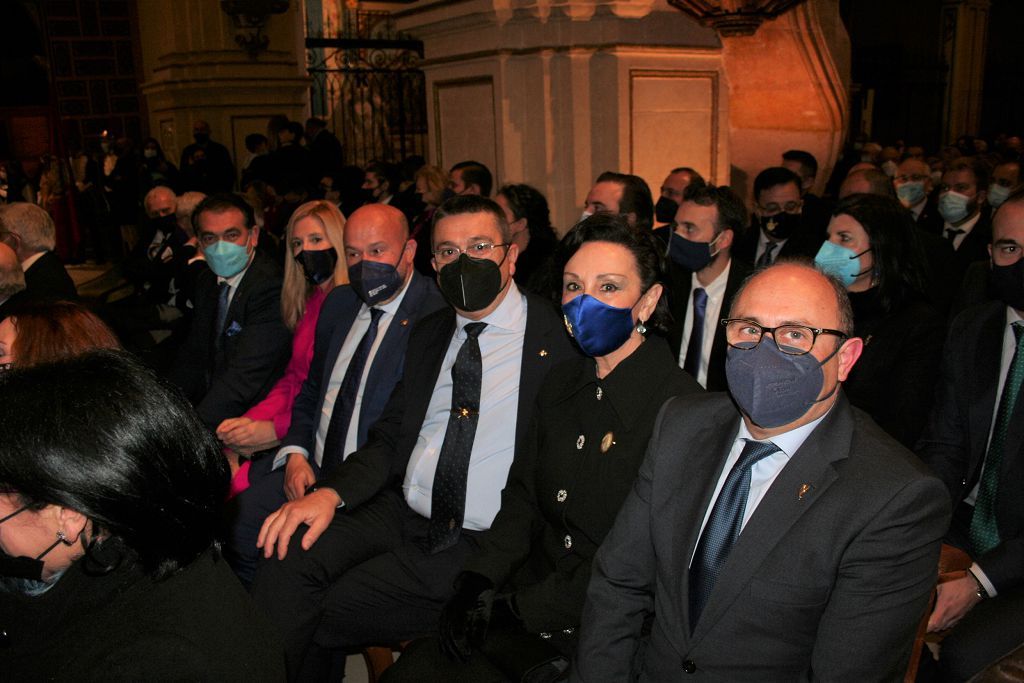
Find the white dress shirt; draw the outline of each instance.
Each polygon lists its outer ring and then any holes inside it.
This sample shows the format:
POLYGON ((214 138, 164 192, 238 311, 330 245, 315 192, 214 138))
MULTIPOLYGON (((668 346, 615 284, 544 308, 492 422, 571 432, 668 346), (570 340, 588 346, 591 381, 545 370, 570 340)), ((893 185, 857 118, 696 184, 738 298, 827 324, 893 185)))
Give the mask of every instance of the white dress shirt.
MULTIPOLYGON (((317 425, 314 446, 314 461, 318 466, 322 464, 324 446, 332 415, 347 369, 363 337, 369 328, 372 318, 369 307, 364 303, 360 308, 340 348, 324 393, 324 399, 317 425)), ((408 280, 397 296, 387 303, 375 307, 383 311, 378 322, 377 335, 368 355, 359 384, 352 414, 344 442, 343 460, 358 448, 358 428, 362 402, 365 392, 365 383, 381 344, 408 290, 408 280)), ((301 453, 308 461, 310 452, 303 447, 292 445, 279 450, 273 463, 274 470, 285 464, 289 453, 301 453)))
POLYGON ((776 246, 771 255, 771 264, 776 261, 780 252, 787 241, 783 239, 769 240, 763 229, 758 228, 758 243, 755 255, 754 263, 756 264, 766 249, 769 241, 774 241, 776 246))
MULTIPOLYGON (((741 524, 742 531, 772 484, 792 457, 822 420, 829 414, 830 410, 812 422, 767 439, 777 446, 779 450, 755 463, 752 467, 750 488, 741 524)), ((703 518, 701 528, 702 534, 719 495, 730 472, 739 459, 747 439, 754 440, 744 422, 740 417, 738 432, 703 518)))
POLYGON ((245 267, 238 273, 229 278, 225 278, 218 276, 216 278, 218 286, 225 282, 229 285, 228 302, 229 308, 237 289, 251 265, 255 257, 253 254, 245 267))
POLYGON ((731 258, 725 269, 707 286, 701 285, 695 272, 691 276, 691 288, 685 316, 685 322, 678 363, 680 367, 684 366, 687 351, 692 331, 694 318, 693 303, 693 291, 699 288, 705 289, 707 297, 703 326, 703 336, 701 348, 701 353, 696 380, 702 387, 706 388, 710 354, 720 319, 731 263, 731 258))
MULTIPOLYGON (((482 360, 482 377, 480 410, 468 471, 463 527, 472 530, 487 530, 500 508, 501 495, 514 454, 523 348, 527 318, 527 300, 512 281, 504 299, 492 313, 480 321, 488 324, 478 337, 482 360)), ((456 315, 457 330, 448 347, 419 435, 408 464, 403 486, 406 501, 413 510, 427 519, 431 516, 432 486, 450 415, 453 384, 451 374, 458 352, 466 339, 465 325, 475 321, 456 315)))
POLYGON ((980 210, 975 216, 959 226, 954 226, 948 222, 944 222, 942 235, 945 239, 947 229, 958 229, 964 231, 956 236, 952 242, 953 250, 958 250, 964 240, 970 233, 980 219, 981 214, 980 210))
MULTIPOLYGON (((1012 307, 1007 306, 1001 355, 1000 369, 992 419, 990 425, 989 435, 986 443, 990 443, 995 426, 999 406, 1007 375, 1017 346, 1016 337, 1012 329, 1014 323, 1024 320, 1012 307)), ((990 597, 994 597, 997 593, 996 589, 984 572, 975 562, 970 569, 983 585, 990 597)), ((978 480, 964 501, 973 507, 976 502, 982 477, 987 463, 983 463, 978 480)))

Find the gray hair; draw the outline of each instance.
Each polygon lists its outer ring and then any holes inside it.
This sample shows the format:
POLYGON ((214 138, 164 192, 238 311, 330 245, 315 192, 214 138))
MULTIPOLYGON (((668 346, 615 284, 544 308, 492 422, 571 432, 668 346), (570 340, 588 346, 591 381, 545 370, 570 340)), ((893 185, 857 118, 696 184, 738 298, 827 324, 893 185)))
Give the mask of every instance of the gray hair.
POLYGON ((44 252, 54 250, 56 241, 54 222, 48 213, 40 207, 33 204, 19 202, 0 207, 0 228, 17 236, 24 251, 44 252))

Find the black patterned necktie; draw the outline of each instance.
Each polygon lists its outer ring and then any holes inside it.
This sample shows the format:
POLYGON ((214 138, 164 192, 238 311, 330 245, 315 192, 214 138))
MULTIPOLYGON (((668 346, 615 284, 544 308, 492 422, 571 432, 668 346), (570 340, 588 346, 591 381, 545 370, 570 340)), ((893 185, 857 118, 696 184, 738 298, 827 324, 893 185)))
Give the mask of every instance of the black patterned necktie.
POLYGON ((478 338, 487 323, 468 323, 464 328, 467 336, 459 351, 451 371, 453 383, 451 408, 444 440, 438 460, 432 486, 432 503, 428 539, 430 553, 437 553, 450 547, 458 541, 464 518, 468 469, 479 416, 482 376, 482 361, 478 338))
POLYGON ((950 228, 945 229, 945 235, 948 242, 955 245, 955 241, 958 236, 964 233, 964 229, 950 228))
POLYGON ((334 403, 330 420, 325 438, 322 456, 321 471, 326 473, 344 460, 344 448, 354 410, 355 402, 368 358, 378 332, 379 322, 384 310, 377 308, 369 308, 371 321, 359 344, 350 360, 334 403))
POLYGON ((1007 435, 1024 378, 1024 323, 1017 322, 1012 325, 1016 346, 1004 383, 997 410, 996 419, 984 463, 969 530, 969 537, 976 556, 986 553, 1000 544, 1001 540, 996 517, 996 507, 1007 435))
POLYGON ((774 443, 747 439, 738 460, 729 473, 721 490, 699 540, 689 571, 689 619, 692 633, 710 596, 718 576, 740 534, 751 482, 751 469, 755 463, 780 450, 774 443))
POLYGON ((214 341, 215 347, 219 348, 226 324, 228 310, 230 305, 229 297, 231 286, 225 281, 219 284, 218 301, 214 332, 214 341))
POLYGON ((705 288, 696 288, 693 292, 693 321, 684 362, 683 369, 696 379, 699 373, 704 332, 706 307, 708 298, 705 288))
POLYGON ((774 251, 778 246, 776 242, 769 240, 766 244, 765 250, 761 255, 756 264, 758 268, 767 266, 773 263, 772 255, 774 251))

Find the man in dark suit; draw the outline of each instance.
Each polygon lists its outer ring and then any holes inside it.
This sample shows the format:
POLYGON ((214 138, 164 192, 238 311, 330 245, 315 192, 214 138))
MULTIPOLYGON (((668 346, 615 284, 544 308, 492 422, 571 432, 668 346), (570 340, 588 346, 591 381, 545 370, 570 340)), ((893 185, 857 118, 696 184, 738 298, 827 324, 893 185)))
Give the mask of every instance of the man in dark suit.
POLYGON ((931 174, 931 168, 923 159, 911 157, 903 160, 897 167, 897 172, 891 183, 901 204, 911 212, 918 227, 932 234, 941 235, 943 221, 938 211, 931 174))
POLYGON ((26 289, 34 299, 77 300, 78 296, 74 283, 58 257, 53 252, 56 243, 55 226, 49 214, 39 206, 19 202, 0 206, 0 240, 15 251, 24 273, 26 289))
POLYGON ((365 443, 370 426, 380 417, 395 386, 401 379, 410 333, 420 319, 446 305, 435 283, 416 273, 412 266, 416 248, 403 214, 393 207, 372 203, 354 211, 344 226, 344 253, 349 265, 351 286, 336 287, 323 304, 316 331, 313 356, 307 376, 295 400, 289 429, 276 456, 256 458, 249 468, 250 487, 234 499, 228 559, 243 582, 251 584, 258 555, 257 536, 265 518, 289 500, 301 498, 309 486, 365 443), (373 335, 365 355, 357 353, 366 334, 373 335), (341 445, 328 454, 327 446, 341 445))
POLYGON ((803 202, 802 215, 804 222, 812 231, 819 232, 825 231, 830 220, 834 205, 832 201, 824 199, 813 193, 818 169, 818 161, 811 153, 804 150, 792 149, 782 153, 781 166, 792 171, 801 179, 801 198, 803 202))
POLYGON ((280 303, 281 278, 278 267, 268 257, 257 252, 258 231, 251 206, 235 194, 207 196, 195 209, 193 219, 200 248, 210 269, 200 275, 196 285, 192 326, 170 372, 170 379, 182 388, 205 424, 213 430, 225 419, 242 414, 270 390, 288 360, 290 335, 281 318, 280 303))
POLYGON ((560 317, 548 302, 519 290, 512 280, 517 248, 509 243, 509 229, 499 206, 480 196, 454 197, 437 211, 432 241, 442 291, 452 306, 423 318, 410 335, 403 377, 382 416, 370 431, 367 443, 314 485, 303 497, 288 503, 268 518, 258 538, 267 558, 276 551, 277 558, 260 564, 253 587, 254 598, 284 633, 290 678, 322 676, 321 648, 352 648, 424 635, 432 631, 464 560, 477 548, 476 533, 487 529, 495 516, 515 448, 523 441, 537 391, 549 369, 574 353, 560 317))
POLYGON ((989 169, 984 163, 976 159, 958 159, 944 172, 939 190, 938 210, 942 217, 942 234, 951 244, 955 252, 952 269, 945 275, 960 285, 970 265, 975 262, 987 260, 992 236, 991 212, 986 203, 989 169))
POLYGON ((772 167, 760 172, 756 177, 753 185, 755 201, 752 228, 737 240, 733 249, 733 257, 754 266, 759 267, 772 264, 781 257, 794 256, 814 257, 826 237, 822 226, 812 226, 802 217, 803 203, 801 195, 801 180, 794 172, 782 167, 772 167))
POLYGON ((946 541, 968 552, 974 562, 962 578, 940 584, 929 630, 955 629, 943 640, 939 663, 947 680, 966 680, 1024 640, 1024 509, 1024 402, 1017 398, 1024 372, 1024 261, 1020 260, 1024 243, 1024 194, 1017 192, 994 215, 991 251, 991 286, 996 299, 966 309, 954 320, 947 341, 943 370, 931 419, 917 447, 918 453, 945 483, 954 502, 954 516, 946 541))
POLYGON ((648 621, 651 635, 640 656, 641 680, 678 680, 683 672, 698 680, 761 681, 825 679, 876 681, 900 679, 907 664, 914 633, 934 584, 941 537, 949 519, 949 505, 940 482, 864 414, 850 406, 839 387, 862 352, 863 340, 851 338, 852 314, 844 287, 807 264, 785 262, 754 276, 737 295, 729 315, 727 372, 731 395, 711 394, 670 400, 662 410, 636 483, 595 560, 573 681, 630 681, 631 662, 648 621))
POLYGON ((235 185, 235 168, 229 151, 225 146, 211 139, 211 128, 209 123, 203 120, 196 120, 193 125, 193 136, 194 142, 186 146, 182 152, 179 167, 183 176, 183 184, 182 191, 223 192, 231 192, 235 185), (197 178, 203 178, 205 182, 196 183, 197 178))
POLYGON ((305 133, 309 148, 311 160, 316 178, 320 178, 338 173, 344 164, 342 144, 334 134, 327 129, 327 123, 322 119, 313 117, 306 120, 305 133))
POLYGON ((669 345, 680 366, 709 391, 726 391, 725 362, 726 348, 725 329, 719 322, 730 301, 750 271, 750 266, 731 258, 731 250, 737 235, 742 235, 747 223, 747 213, 742 201, 729 187, 700 186, 689 189, 675 216, 674 224, 666 232, 670 260, 667 291, 672 320, 668 332, 669 345))

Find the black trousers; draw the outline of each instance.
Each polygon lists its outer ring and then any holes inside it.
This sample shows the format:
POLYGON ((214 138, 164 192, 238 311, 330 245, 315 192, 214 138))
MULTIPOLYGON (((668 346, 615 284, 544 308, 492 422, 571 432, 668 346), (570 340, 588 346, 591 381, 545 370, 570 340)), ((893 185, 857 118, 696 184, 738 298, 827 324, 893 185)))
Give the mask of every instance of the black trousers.
POLYGON ((477 549, 476 533, 464 532, 456 545, 433 556, 425 550, 429 521, 411 510, 397 491, 385 491, 354 511, 339 510, 327 529, 308 552, 299 545, 307 527, 301 526, 293 536, 285 560, 261 560, 252 587, 253 597, 284 637, 289 679, 318 679, 329 664, 329 650, 340 649, 352 651, 367 645, 385 644, 434 633, 442 607, 453 593, 452 583, 469 555, 477 549))

